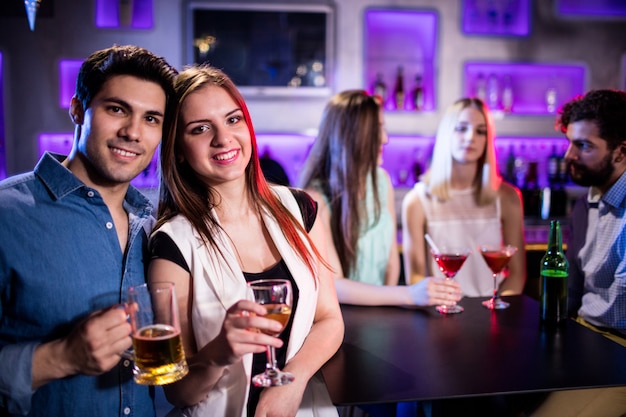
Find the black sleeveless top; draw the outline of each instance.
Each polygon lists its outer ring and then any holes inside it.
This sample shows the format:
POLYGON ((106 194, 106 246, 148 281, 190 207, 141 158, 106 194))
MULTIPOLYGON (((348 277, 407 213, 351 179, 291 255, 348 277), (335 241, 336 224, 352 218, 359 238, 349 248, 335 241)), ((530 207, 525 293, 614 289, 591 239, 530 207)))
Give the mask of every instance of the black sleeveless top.
MULTIPOLYGON (((247 283, 262 279, 287 279, 291 282, 293 294, 292 314, 284 330, 279 337, 283 342, 283 346, 276 350, 277 367, 284 368, 286 361, 286 352, 295 312, 297 308, 299 297, 299 290, 285 262, 282 258, 278 263, 267 270, 257 273, 242 272, 247 283)), ((150 242, 151 259, 165 259, 175 263, 188 272, 190 270, 182 254, 171 238, 166 233, 157 231, 150 242)), ((298 203, 304 222, 305 229, 308 233, 313 226, 317 213, 317 204, 306 192, 293 188, 289 188, 298 203)), ((256 387, 251 384, 247 406, 248 417, 253 417, 260 394, 263 388, 256 387)), ((266 353, 253 354, 252 376, 264 372, 266 365, 266 353)))

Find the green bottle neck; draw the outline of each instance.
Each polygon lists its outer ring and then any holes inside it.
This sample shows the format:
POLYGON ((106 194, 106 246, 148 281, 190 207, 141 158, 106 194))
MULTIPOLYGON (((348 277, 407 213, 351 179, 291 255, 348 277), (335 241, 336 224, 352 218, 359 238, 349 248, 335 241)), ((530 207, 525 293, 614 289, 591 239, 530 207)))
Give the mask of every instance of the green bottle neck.
POLYGON ((549 238, 547 248, 547 252, 550 254, 563 254, 562 234, 560 224, 558 221, 551 221, 549 238))

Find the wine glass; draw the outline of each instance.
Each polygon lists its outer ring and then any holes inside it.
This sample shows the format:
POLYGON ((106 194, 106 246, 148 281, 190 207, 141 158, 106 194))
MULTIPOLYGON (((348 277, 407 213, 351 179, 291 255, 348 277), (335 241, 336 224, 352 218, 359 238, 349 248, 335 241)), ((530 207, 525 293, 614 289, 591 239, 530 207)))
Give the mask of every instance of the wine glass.
MULTIPOLYGON (((259 280, 248 283, 253 292, 256 303, 263 304, 267 311, 265 317, 280 322, 282 326, 281 330, 277 332, 262 331, 270 336, 278 337, 285 327, 291 315, 292 297, 292 290, 290 281, 283 279, 271 279, 267 280, 259 280)), ((282 371, 277 367, 276 360, 275 350, 273 346, 267 346, 267 360, 265 372, 254 376, 251 381, 255 386, 260 387, 282 386, 290 383, 294 380, 294 376, 290 373, 282 371)))
MULTIPOLYGON (((441 272, 445 275, 446 280, 452 280, 460 269, 471 252, 469 248, 465 247, 450 247, 444 246, 440 248, 431 248, 430 251, 441 272)), ((463 312, 465 309, 457 304, 453 305, 440 305, 435 308, 439 313, 446 314, 451 314, 463 312)))
POLYGON ((509 307, 509 303, 501 300, 498 294, 497 281, 497 276, 508 264, 511 258, 519 248, 511 245, 480 245, 479 249, 485 261, 492 272, 494 285, 493 296, 488 300, 481 302, 484 306, 492 310, 505 309, 509 307))

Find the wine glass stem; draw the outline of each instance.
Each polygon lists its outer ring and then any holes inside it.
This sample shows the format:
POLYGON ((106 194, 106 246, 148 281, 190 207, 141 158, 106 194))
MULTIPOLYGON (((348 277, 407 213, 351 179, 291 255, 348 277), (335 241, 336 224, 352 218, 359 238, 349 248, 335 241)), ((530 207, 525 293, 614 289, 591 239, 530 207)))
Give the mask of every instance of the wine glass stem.
POLYGON ((272 346, 267 346, 267 352, 266 350, 267 355, 266 372, 268 372, 277 373, 278 369, 277 368, 277 364, 275 354, 275 348, 272 346))
POLYGON ((493 293, 493 298, 494 302, 498 297, 497 288, 497 273, 496 273, 494 274, 493 275, 494 288, 493 293))

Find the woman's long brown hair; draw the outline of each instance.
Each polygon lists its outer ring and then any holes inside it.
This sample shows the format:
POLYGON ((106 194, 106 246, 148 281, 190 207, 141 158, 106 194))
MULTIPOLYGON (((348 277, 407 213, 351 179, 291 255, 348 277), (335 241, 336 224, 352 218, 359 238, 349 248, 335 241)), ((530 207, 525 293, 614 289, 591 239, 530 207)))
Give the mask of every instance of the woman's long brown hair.
POLYGON ((323 112, 318 134, 307 159, 300 178, 300 183, 303 188, 321 187, 321 191, 329 201, 331 212, 331 233, 344 274, 347 278, 356 265, 357 246, 363 225, 369 222, 364 204, 363 192, 371 178, 375 204, 374 211, 374 223, 380 218, 381 206, 377 183, 377 162, 382 139, 380 124, 380 106, 376 98, 361 90, 348 90, 337 94, 330 100, 323 112))
POLYGON ((241 109, 250 133, 252 152, 251 158, 245 172, 250 200, 260 212, 264 208, 274 217, 281 228, 287 240, 312 273, 317 278, 315 257, 323 262, 315 246, 302 226, 271 190, 262 173, 259 162, 257 142, 249 112, 242 95, 228 76, 220 70, 207 65, 188 67, 178 75, 175 84, 177 103, 173 122, 170 131, 161 144, 161 176, 158 215, 155 231, 168 220, 179 214, 183 215, 199 233, 207 249, 212 248, 215 253, 221 252, 214 236, 221 230, 217 219, 211 210, 219 204, 221 198, 216 191, 199 179, 187 163, 178 158, 180 150, 178 144, 180 115, 182 104, 189 94, 207 85, 217 86, 227 91, 241 109), (306 242, 311 246, 311 252, 307 247, 306 242), (307 241, 303 242, 302 235, 307 241))

